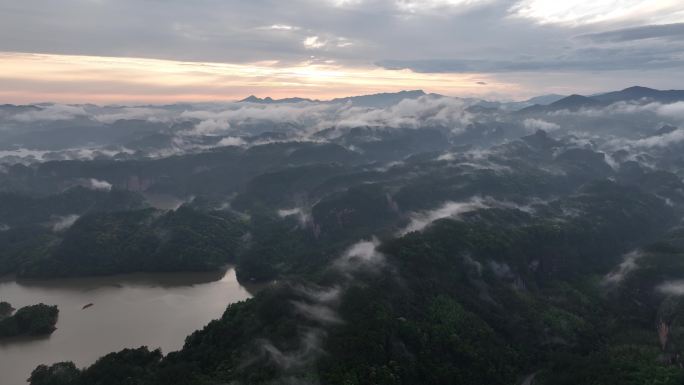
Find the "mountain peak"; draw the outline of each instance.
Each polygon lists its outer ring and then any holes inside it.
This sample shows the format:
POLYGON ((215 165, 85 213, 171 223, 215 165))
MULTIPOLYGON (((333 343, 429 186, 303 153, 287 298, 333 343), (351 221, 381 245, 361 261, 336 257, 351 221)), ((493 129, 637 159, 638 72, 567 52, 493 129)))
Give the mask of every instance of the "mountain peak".
POLYGON ((291 98, 278 99, 274 99, 268 96, 264 98, 260 98, 253 95, 248 97, 239 101, 239 102, 248 103, 270 104, 281 103, 290 103, 307 102, 311 102, 314 100, 308 99, 295 97, 291 98))
POLYGON ((534 105, 535 104, 544 105, 548 105, 555 102, 567 97, 567 95, 553 94, 549 94, 545 95, 542 95, 534 97, 531 98, 524 102, 534 105))
POLYGON ((684 91, 676 90, 661 90, 640 86, 633 86, 620 91, 610 92, 594 96, 592 97, 603 102, 607 102, 611 103, 621 101, 636 101, 644 99, 664 103, 670 103, 684 100, 684 91))
POLYGON ((254 95, 252 95, 239 101, 243 103, 268 104, 285 103, 313 102, 332 103, 345 103, 350 102, 355 105, 370 107, 384 107, 395 104, 405 99, 416 99, 420 97, 429 95, 422 90, 404 90, 392 93, 381 93, 337 98, 326 101, 314 100, 305 98, 295 97, 280 99, 274 99, 270 97, 260 98, 254 95))
POLYGON ((372 107, 376 108, 385 107, 395 104, 405 99, 415 99, 427 95, 423 90, 404 90, 394 93, 380 93, 374 94, 340 98, 330 100, 331 103, 344 103, 351 102, 352 104, 367 107, 372 107))
POLYGON ((640 86, 633 86, 626 88, 619 92, 649 92, 658 91, 656 90, 651 88, 640 86))
POLYGON ((555 109, 576 109, 589 106, 594 106, 600 103, 594 99, 583 95, 573 94, 548 105, 555 109))
POLYGON ((254 95, 250 95, 250 96, 239 101, 240 102, 248 102, 257 103, 261 101, 262 99, 259 98, 254 95))

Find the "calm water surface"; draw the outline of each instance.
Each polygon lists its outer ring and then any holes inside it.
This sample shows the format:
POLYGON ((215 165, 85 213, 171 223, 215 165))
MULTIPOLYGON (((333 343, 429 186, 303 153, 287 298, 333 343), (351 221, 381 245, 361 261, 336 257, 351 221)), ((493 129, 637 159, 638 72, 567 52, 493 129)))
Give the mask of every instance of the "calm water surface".
POLYGON ((233 268, 219 273, 193 273, 135 274, 107 277, 51 280, 47 281, 16 281, 10 278, 0 279, 0 301, 8 301, 16 308, 41 302, 50 305, 58 305, 60 312, 56 331, 50 336, 45 338, 0 340, 0 385, 23 385, 36 365, 64 361, 74 361, 79 368, 91 364, 102 355, 113 351, 145 345, 151 348, 161 348, 164 353, 180 349, 186 336, 222 315, 227 305, 251 297, 250 291, 238 284, 233 268), (93 303, 91 307, 83 309, 84 305, 93 303))

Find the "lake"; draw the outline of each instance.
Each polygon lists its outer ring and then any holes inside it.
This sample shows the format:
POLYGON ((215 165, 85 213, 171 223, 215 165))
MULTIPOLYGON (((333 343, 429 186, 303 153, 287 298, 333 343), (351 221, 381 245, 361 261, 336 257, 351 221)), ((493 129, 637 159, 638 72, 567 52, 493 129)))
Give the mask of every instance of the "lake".
POLYGON ((0 385, 22 385, 37 365, 71 360, 79 367, 87 366, 103 355, 113 351, 146 345, 151 348, 161 348, 164 353, 180 349, 187 335, 207 324, 211 320, 220 317, 228 304, 251 298, 250 291, 237 282, 233 268, 224 271, 209 273, 188 273, 132 274, 116 276, 50 280, 46 281, 19 281, 9 278, 0 279, 0 301, 7 301, 17 308, 42 302, 49 305, 59 305, 59 318, 56 331, 48 337, 0 340, 0 385), (92 307, 82 308, 92 303, 92 307))

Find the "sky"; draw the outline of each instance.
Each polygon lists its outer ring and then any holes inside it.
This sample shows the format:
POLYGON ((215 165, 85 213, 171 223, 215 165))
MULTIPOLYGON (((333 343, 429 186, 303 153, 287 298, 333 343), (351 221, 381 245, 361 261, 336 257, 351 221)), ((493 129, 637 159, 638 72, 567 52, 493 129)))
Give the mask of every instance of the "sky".
POLYGON ((501 100, 517 100, 548 93, 593 93, 639 85, 663 89, 684 88, 684 0, 233 0, 0 0, 0 103, 58 102, 73 103, 157 103, 237 100, 252 94, 262 97, 305 97, 321 99, 361 94, 416 89, 453 96, 474 97, 501 100))

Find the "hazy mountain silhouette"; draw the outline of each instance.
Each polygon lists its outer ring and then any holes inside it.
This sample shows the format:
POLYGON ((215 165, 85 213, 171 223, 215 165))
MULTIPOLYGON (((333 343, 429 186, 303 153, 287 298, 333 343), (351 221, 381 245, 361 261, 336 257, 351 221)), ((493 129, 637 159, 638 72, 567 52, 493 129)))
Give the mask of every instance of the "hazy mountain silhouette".
POLYGON ((610 92, 598 95, 592 96, 593 99, 603 102, 612 103, 622 101, 634 101, 644 99, 648 99, 655 102, 670 103, 680 101, 684 101, 684 90, 659 90, 638 86, 634 86, 618 91, 610 92))

